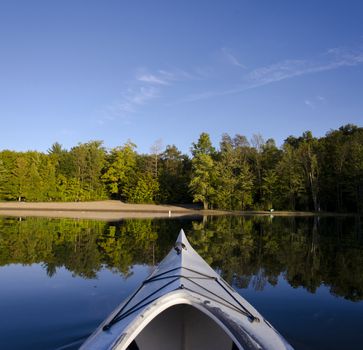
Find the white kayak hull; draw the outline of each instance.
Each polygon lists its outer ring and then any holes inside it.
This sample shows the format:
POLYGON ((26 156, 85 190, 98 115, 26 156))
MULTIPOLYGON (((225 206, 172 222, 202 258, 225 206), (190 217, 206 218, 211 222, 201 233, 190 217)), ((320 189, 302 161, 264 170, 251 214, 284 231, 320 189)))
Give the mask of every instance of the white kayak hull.
POLYGON ((178 350, 193 349, 219 350, 244 349, 293 349, 286 340, 244 299, 225 282, 193 249, 186 238, 184 232, 181 231, 174 247, 154 271, 133 294, 114 311, 86 341, 80 349, 155 350, 174 349, 178 350))

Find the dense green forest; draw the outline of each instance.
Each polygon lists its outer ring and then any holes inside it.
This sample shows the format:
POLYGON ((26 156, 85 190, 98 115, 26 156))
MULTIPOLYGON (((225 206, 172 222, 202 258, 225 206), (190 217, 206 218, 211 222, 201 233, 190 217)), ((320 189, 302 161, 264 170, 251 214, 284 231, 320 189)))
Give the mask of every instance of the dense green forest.
POLYGON ((299 137, 289 136, 281 147, 277 147, 273 139, 264 140, 260 135, 255 135, 250 142, 242 135, 223 134, 218 148, 214 147, 207 133, 202 133, 199 138, 191 147, 191 156, 181 153, 175 145, 168 145, 163 151, 156 145, 149 154, 138 154, 136 145, 129 141, 123 145, 109 150, 104 147, 102 141, 93 141, 79 144, 67 151, 57 142, 45 153, 35 151, 19 152, 4 150, 0 152, 0 200, 51 201, 80 201, 106 199, 117 199, 131 203, 198 203, 205 208, 235 210, 262 209, 330 211, 345 212, 363 212, 363 128, 347 124, 336 130, 329 131, 324 137, 316 138, 308 130, 299 137))

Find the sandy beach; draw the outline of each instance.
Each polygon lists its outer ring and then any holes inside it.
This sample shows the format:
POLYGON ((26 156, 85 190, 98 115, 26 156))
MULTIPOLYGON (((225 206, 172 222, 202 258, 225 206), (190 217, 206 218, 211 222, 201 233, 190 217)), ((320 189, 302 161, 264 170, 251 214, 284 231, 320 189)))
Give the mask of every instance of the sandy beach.
POLYGON ((104 201, 80 202, 0 202, 0 216, 9 216, 24 217, 28 216, 41 217, 91 219, 111 221, 119 220, 127 218, 169 218, 185 216, 237 215, 252 216, 258 215, 263 216, 306 216, 321 215, 325 216, 329 215, 355 215, 353 214, 319 213, 291 211, 276 211, 272 212, 266 211, 234 211, 212 210, 203 210, 194 205, 167 205, 145 204, 130 204, 115 200, 106 200, 104 201))
MULTIPOLYGON (((186 216, 205 215, 205 211, 199 210, 194 206, 159 205, 147 204, 131 204, 125 203, 115 200, 104 200, 106 201, 83 202, 0 202, 0 216, 31 216, 44 217, 73 218, 86 219, 109 220, 118 220, 126 218, 151 218, 158 217, 162 218, 186 216)), ((222 212, 213 212, 216 214, 222 212)))

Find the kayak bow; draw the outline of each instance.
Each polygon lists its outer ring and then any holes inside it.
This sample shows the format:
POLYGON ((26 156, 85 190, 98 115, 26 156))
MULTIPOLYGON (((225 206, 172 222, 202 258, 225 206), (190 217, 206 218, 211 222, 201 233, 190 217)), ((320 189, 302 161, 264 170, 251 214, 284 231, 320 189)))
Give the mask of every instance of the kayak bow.
POLYGON ((117 308, 82 345, 81 349, 153 350, 176 349, 200 349, 217 350, 226 349, 293 349, 283 337, 274 329, 270 323, 215 272, 198 254, 192 247, 188 241, 182 229, 173 248, 153 272, 130 297, 117 308))

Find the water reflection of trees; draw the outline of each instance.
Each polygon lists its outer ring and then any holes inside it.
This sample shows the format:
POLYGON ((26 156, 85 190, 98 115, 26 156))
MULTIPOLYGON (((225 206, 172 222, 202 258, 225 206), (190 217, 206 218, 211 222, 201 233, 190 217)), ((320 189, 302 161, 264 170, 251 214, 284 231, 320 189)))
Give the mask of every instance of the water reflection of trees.
POLYGON ((42 263, 49 276, 55 275, 57 268, 64 267, 76 275, 86 278, 94 278, 99 270, 104 267, 127 276, 131 273, 133 264, 145 264, 152 265, 161 260, 171 247, 180 228, 184 227, 195 249, 215 268, 221 271, 224 278, 242 288, 249 286, 261 291, 267 284, 276 285, 281 274, 292 287, 303 287, 313 293, 323 284, 329 286, 331 293, 353 300, 363 300, 363 250, 362 223, 359 218, 305 218, 233 217, 210 217, 203 220, 127 220, 115 223, 79 220, 27 218, 22 220, 16 219, 0 219, 0 265, 15 263, 27 264, 42 263))
POLYGON ((195 247, 214 267, 223 271, 223 275, 229 282, 233 282, 240 288, 251 286, 258 290, 262 290, 267 284, 275 285, 281 273, 293 288, 303 287, 313 294, 319 286, 324 284, 330 288, 331 293, 352 300, 363 300, 363 245, 362 224, 359 218, 299 218, 295 217, 270 219, 265 217, 248 218, 244 217, 226 217, 224 218, 212 218, 205 224, 195 223, 193 227, 195 232, 191 239, 195 247))

